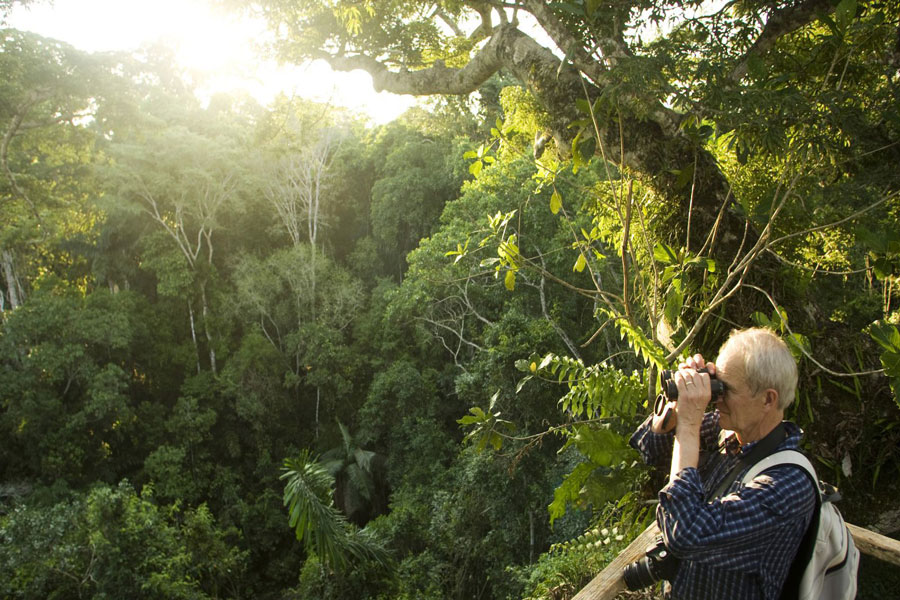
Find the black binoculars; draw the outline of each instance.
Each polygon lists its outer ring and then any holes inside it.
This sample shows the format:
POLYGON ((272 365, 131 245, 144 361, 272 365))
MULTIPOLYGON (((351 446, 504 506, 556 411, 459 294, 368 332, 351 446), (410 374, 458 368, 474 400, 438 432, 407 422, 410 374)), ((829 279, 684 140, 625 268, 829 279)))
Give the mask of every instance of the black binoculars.
MULTIPOLYGON (((654 409, 654 413, 658 416, 663 418, 662 425, 662 429, 665 430, 672 415, 670 407, 668 406, 669 402, 677 401, 678 395, 678 390, 674 378, 675 370, 663 370, 660 374, 660 381, 661 391, 655 400, 654 409)), ((710 390, 711 394, 710 401, 716 401, 724 395, 725 391, 725 386, 721 381, 717 380, 713 374, 710 374, 710 390)), ((697 369, 697 373, 709 373, 708 368, 697 369)))

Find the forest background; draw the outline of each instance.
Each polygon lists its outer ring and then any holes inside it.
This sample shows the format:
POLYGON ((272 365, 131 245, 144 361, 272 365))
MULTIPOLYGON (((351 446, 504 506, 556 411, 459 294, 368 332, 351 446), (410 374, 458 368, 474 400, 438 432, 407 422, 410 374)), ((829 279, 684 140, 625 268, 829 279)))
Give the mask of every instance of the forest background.
MULTIPOLYGON (((789 416, 806 430, 805 444, 823 478, 840 485, 846 519, 891 535, 900 531, 898 272, 900 189, 900 7, 891 1, 683 2, 574 0, 570 2, 234 0, 226 7, 266 17, 275 35, 271 51, 287 62, 326 57, 336 69, 366 68, 378 89, 434 97, 432 105, 377 128, 333 107, 282 97, 266 107, 239 93, 198 101, 189 74, 178 70, 163 47, 132 55, 92 55, 30 33, 5 28, 0 49, 0 430, 0 594, 5 598, 571 598, 651 517, 659 478, 642 467, 625 442, 656 396, 656 372, 695 350, 711 357, 732 328, 764 324, 783 334, 800 363, 800 389, 789 416), (527 33, 516 26, 526 15, 538 25, 527 33)), ((859 598, 889 598, 898 576, 868 557, 862 563, 859 598)))

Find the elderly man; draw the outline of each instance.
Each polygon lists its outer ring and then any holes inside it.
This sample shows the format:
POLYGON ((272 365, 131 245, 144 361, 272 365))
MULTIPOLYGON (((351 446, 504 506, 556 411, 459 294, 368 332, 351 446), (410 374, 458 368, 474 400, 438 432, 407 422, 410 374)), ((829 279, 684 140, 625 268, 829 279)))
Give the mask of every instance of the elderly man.
POLYGON ((657 520, 667 549, 677 560, 677 570, 671 581, 671 597, 683 600, 722 600, 777 599, 816 505, 814 486, 803 470, 786 464, 768 470, 744 486, 740 480, 760 452, 749 454, 758 446, 774 451, 798 448, 802 432, 794 423, 783 421, 784 409, 792 402, 797 382, 797 366, 785 343, 769 329, 734 331, 720 350, 716 363, 706 363, 700 354, 686 360, 673 376, 678 393, 674 406, 674 431, 663 432, 662 418, 651 416, 637 430, 630 441, 648 463, 671 468, 668 482, 659 493, 657 520), (711 399, 711 376, 723 384, 724 392, 711 399), (715 411, 703 414, 711 400, 715 401, 715 411), (716 489, 730 481, 726 489, 716 489))

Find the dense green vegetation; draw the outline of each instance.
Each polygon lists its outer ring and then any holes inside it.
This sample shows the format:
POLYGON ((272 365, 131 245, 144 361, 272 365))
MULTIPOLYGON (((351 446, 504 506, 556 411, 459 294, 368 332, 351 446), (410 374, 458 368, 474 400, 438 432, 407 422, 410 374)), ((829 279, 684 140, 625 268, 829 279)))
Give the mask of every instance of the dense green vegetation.
MULTIPOLYGON (((656 482, 625 443, 654 393, 654 370, 695 349, 711 356, 732 327, 767 324, 786 336, 801 365, 801 388, 790 416, 804 427, 821 476, 841 485, 847 520, 895 534, 900 442, 900 340, 897 289, 900 195, 900 57, 897 6, 880 2, 731 3, 712 15, 684 17, 701 3, 518 2, 569 56, 537 52, 491 2, 269 2, 254 4, 283 33, 276 50, 295 61, 341 47, 337 68, 368 65, 382 87, 437 96, 433 112, 415 109, 394 123, 376 128, 333 108, 282 98, 266 108, 245 97, 216 96, 204 105, 162 50, 137 56, 92 56, 33 34, 3 29, 0 50, 0 579, 2 598, 569 598, 647 522, 656 482), (634 27, 662 20, 671 11, 665 35, 641 40, 634 27), (469 37, 454 29, 466 18, 484 21, 469 37)), ((860 597, 878 597, 892 583, 869 576, 864 562, 860 597)))

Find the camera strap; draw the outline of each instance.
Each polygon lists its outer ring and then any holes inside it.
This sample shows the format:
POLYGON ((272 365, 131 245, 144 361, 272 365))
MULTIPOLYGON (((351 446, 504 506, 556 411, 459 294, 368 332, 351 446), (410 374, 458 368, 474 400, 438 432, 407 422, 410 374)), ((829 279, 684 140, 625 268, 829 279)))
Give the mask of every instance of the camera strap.
POLYGON ((783 421, 763 438, 757 442, 755 446, 736 463, 711 494, 707 498, 707 502, 724 495, 737 478, 739 474, 761 460, 772 454, 787 437, 787 432, 783 421))

